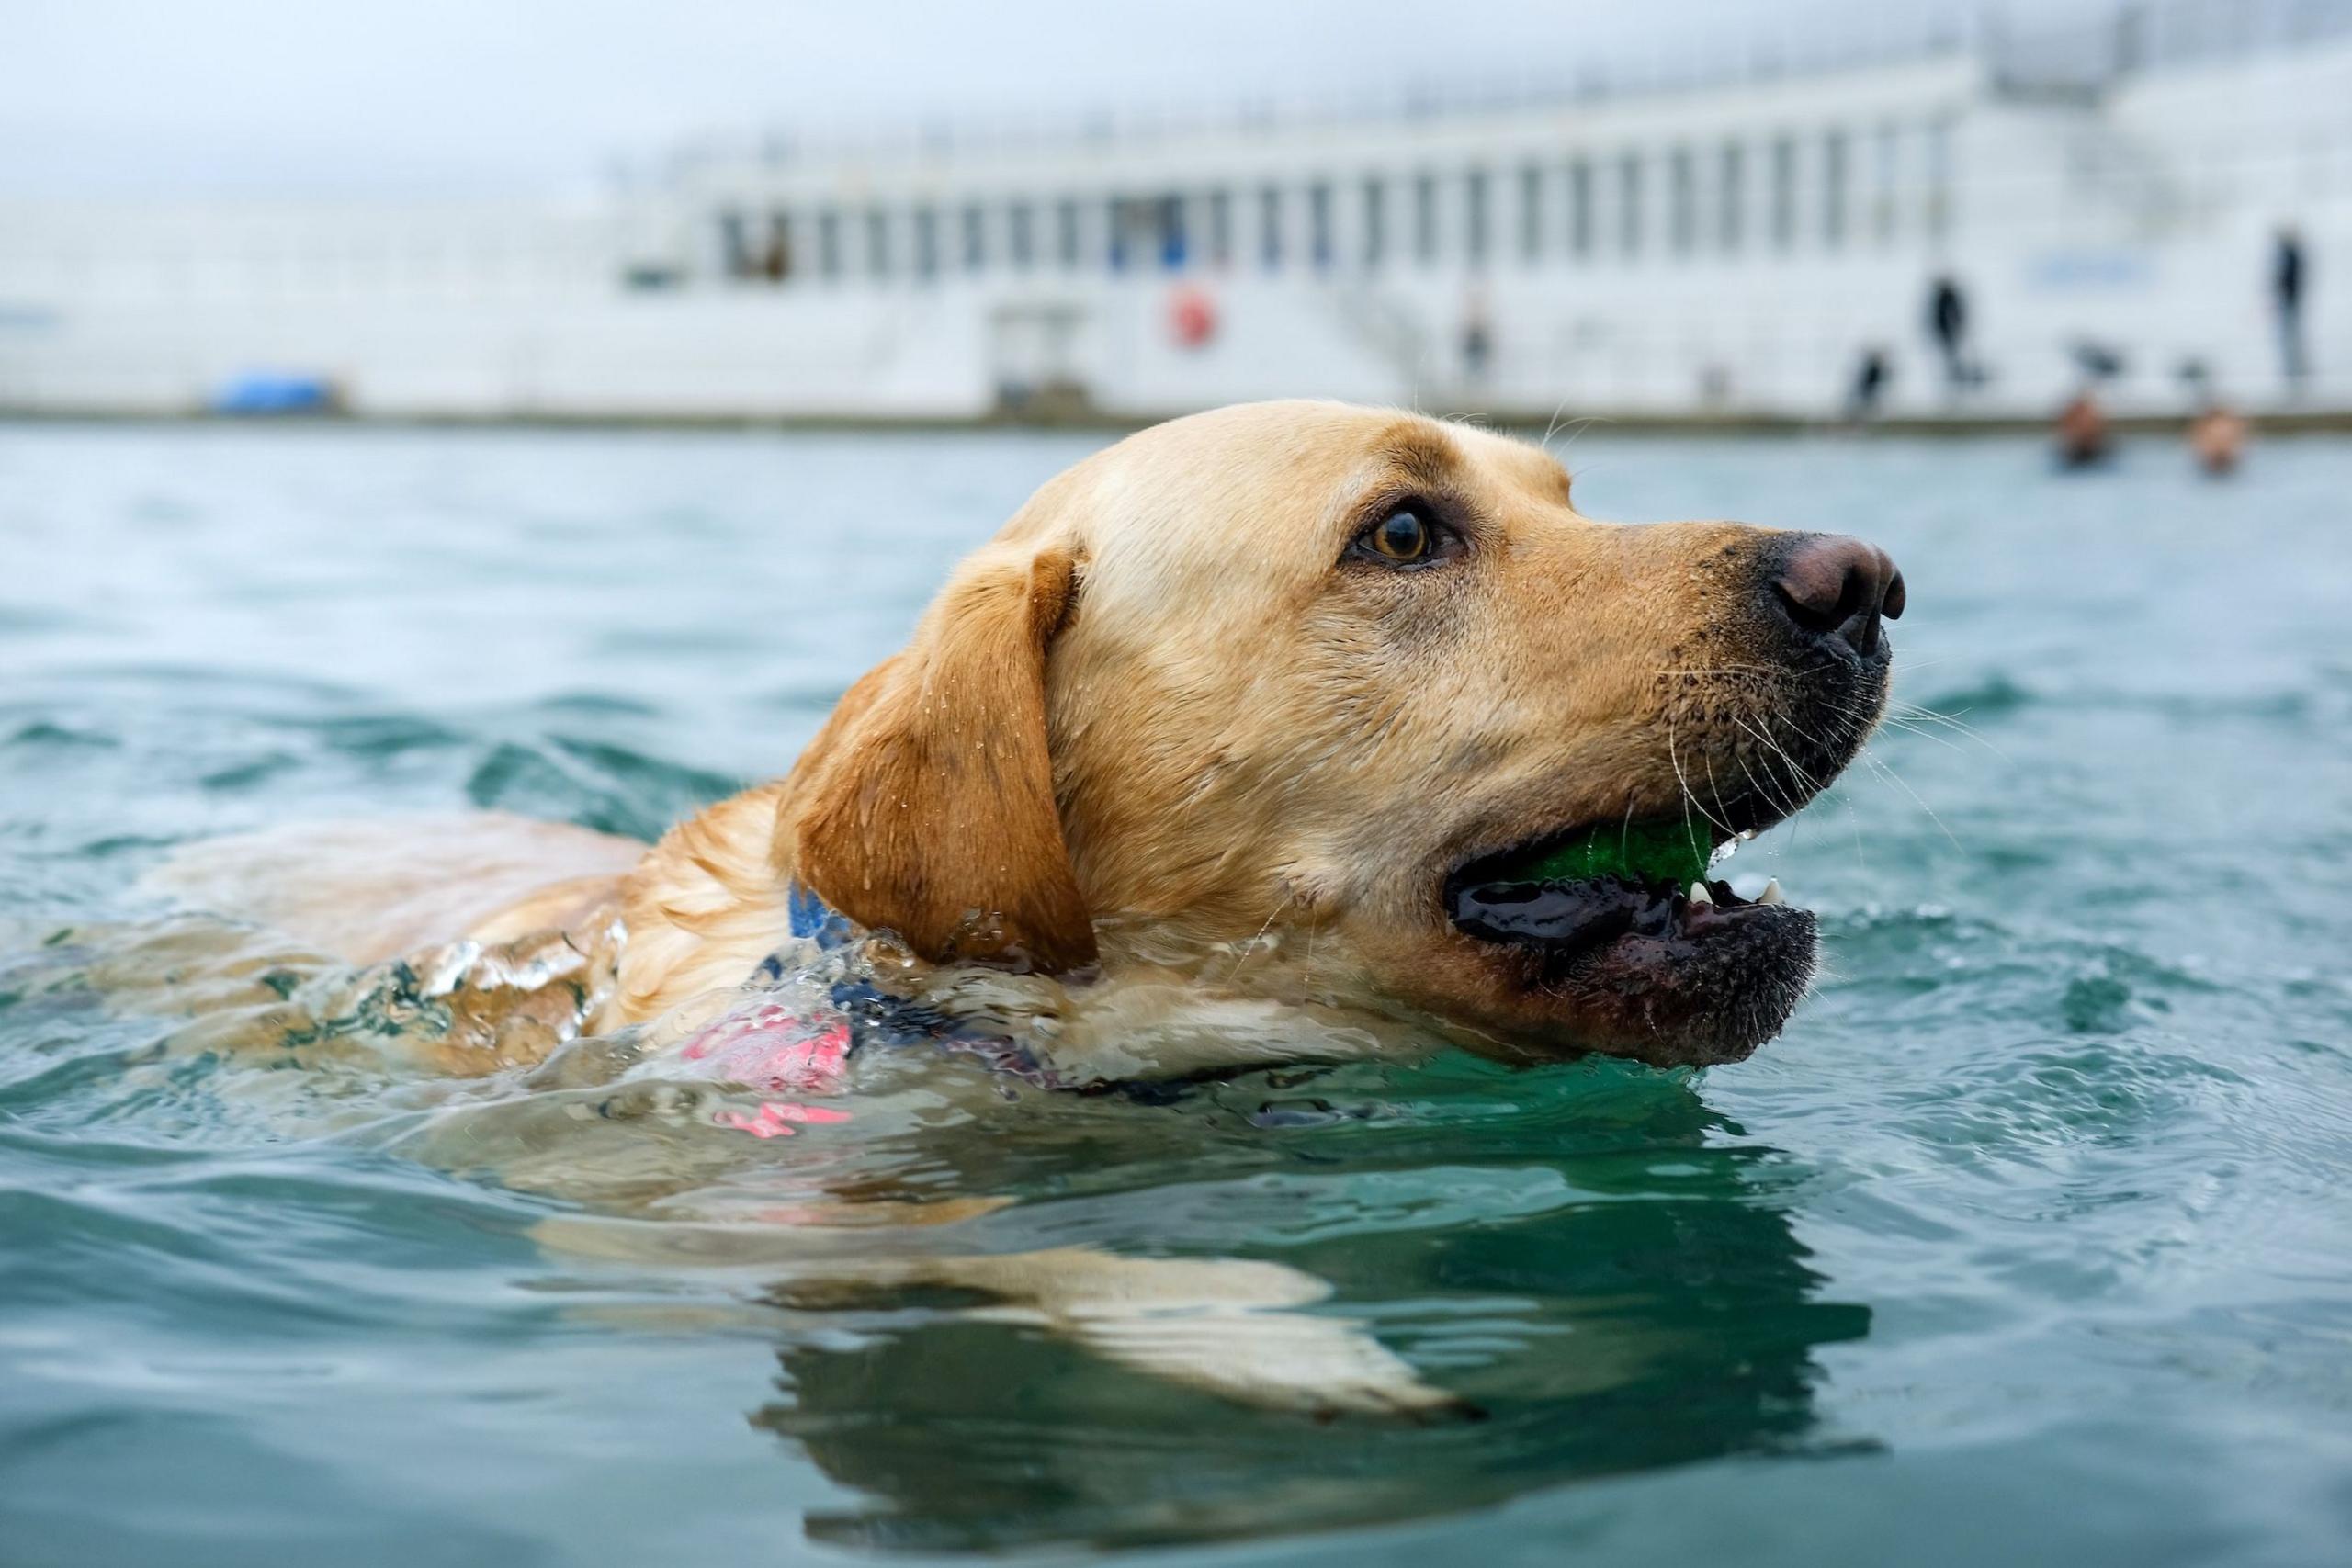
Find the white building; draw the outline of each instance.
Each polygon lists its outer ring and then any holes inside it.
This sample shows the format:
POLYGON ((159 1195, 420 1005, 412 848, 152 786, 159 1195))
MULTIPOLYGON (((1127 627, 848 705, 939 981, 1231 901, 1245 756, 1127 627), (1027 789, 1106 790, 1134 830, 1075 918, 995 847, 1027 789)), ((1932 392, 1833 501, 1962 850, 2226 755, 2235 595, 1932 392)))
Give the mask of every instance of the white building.
POLYGON ((2124 410, 2181 407, 2181 365, 2202 362, 2224 394, 2258 408, 2287 400, 2271 287, 2279 226, 2296 225, 2308 260, 2306 406, 2352 410, 2352 6, 2338 0, 2158 0, 2065 36, 1977 37, 1890 58, 1631 91, 1571 82, 1537 102, 1153 124, 1108 120, 1063 134, 932 134, 885 146, 708 153, 594 205, 0 210, 0 407, 166 411, 201 407, 240 372, 264 367, 327 377, 355 412, 401 414, 971 418, 1008 405, 1141 418, 1245 397, 1320 395, 1506 413, 1818 417, 1839 410, 1867 350, 1884 355, 1895 412, 2040 415, 2076 384, 2085 343, 2123 360, 2109 396, 2124 410), (1951 388, 1926 329, 1930 284, 1947 276, 1961 287, 1981 384, 1951 388))

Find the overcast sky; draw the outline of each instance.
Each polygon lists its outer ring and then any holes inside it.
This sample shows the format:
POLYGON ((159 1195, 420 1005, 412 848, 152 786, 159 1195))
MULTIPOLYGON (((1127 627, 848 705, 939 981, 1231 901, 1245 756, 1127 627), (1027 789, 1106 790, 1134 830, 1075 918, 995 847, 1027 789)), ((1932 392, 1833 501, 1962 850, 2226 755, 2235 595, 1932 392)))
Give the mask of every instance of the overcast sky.
MULTIPOLYGON (((1076 112, 1120 102, 1207 107, 1255 96, 1367 96, 1419 83, 1570 78, 1582 65, 1645 65, 1672 51, 1727 51, 1813 35, 1921 36, 1928 17, 1958 14, 1961 0, 971 0, 964 5, 893 0, 0 0, 0 190, 62 193, 192 190, 486 190, 591 184, 616 158, 649 156, 699 132, 865 126, 1022 110, 1076 112)), ((2035 0, 2076 10, 2098 0, 2035 0)))

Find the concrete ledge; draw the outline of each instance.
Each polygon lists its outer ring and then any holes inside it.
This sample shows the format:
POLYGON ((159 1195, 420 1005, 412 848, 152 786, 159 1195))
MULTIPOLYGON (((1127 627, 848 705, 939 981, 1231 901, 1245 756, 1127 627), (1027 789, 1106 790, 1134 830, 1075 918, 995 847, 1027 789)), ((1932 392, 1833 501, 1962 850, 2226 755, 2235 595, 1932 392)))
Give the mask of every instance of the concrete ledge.
MULTIPOLYGON (((269 428, 446 428, 587 430, 939 432, 1004 430, 1129 433, 1195 410, 1143 412, 1071 410, 1050 417, 931 414, 747 414, 650 412, 483 413, 469 412, 360 412, 266 415, 149 409, 0 406, 0 424, 157 424, 269 428)), ((1515 431, 1597 427, 1624 434, 1782 435, 1817 434, 1944 438, 2049 434, 2050 418, 2010 414, 1894 415, 1861 423, 1786 415, 1730 413, 1555 413, 1550 411, 1496 409, 1426 410, 1433 415, 1515 431)), ((2352 407, 2242 412, 2256 434, 2352 434, 2352 407)), ((2187 428, 2188 415, 2114 414, 2109 424, 2120 434, 2178 435, 2187 428)))

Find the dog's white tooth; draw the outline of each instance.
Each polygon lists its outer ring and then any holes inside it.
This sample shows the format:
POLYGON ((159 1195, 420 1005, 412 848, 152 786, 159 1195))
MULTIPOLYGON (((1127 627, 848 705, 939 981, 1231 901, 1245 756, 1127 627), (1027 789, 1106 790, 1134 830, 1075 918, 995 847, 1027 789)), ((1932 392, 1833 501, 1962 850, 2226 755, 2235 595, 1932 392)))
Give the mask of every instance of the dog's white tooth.
POLYGON ((1737 833, 1736 837, 1739 841, 1751 841, 1756 836, 1754 829, 1742 829, 1737 833))
POLYGON ((1688 897, 1690 903, 1713 905, 1713 898, 1703 882, 1694 882, 1690 888, 1688 897))
POLYGON ((1784 902, 1781 886, 1776 878, 1768 879, 1765 886, 1754 901, 1760 905, 1780 905, 1784 902))

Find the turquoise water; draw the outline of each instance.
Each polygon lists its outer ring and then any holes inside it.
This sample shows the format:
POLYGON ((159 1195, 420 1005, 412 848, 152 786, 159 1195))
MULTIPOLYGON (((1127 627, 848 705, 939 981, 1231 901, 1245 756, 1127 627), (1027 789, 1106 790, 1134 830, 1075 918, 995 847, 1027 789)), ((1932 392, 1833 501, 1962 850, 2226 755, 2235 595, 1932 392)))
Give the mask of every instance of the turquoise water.
POLYGON ((1746 1064, 1690 1077, 1599 1062, 1517 1073, 1450 1054, 1419 1066, 1249 1074, 1155 1105, 1035 1092, 844 1142, 684 1137, 659 1119, 567 1121, 559 1091, 503 1080, 456 1091, 380 1060, 257 1063, 61 979, 51 937, 141 917, 130 884, 175 842, 294 818, 493 804, 639 835, 788 761, 845 682, 898 641, 946 567, 1088 437, 701 435, 38 427, 0 437, 0 1560, 11 1563, 722 1563, 1159 1547, 1182 1562, 2320 1563, 2343 1561, 2352 1497, 2352 921, 2336 879, 2352 853, 2352 446, 2275 441, 2233 482, 2200 482, 2169 446, 2130 446, 2112 473, 2059 478, 2033 445, 1577 439, 1578 500, 1596 516, 1721 515, 1869 534, 1906 570, 1897 695, 1957 720, 1891 728, 1833 795, 1738 857, 1822 913, 1828 973, 1785 1037, 1746 1064), (1220 1400, 933 1292, 811 1301, 762 1259, 812 1168, 1015 1202, 936 1235, 943 1247, 1279 1261, 1331 1283, 1329 1303, 1487 1420, 1309 1419, 1220 1400))

